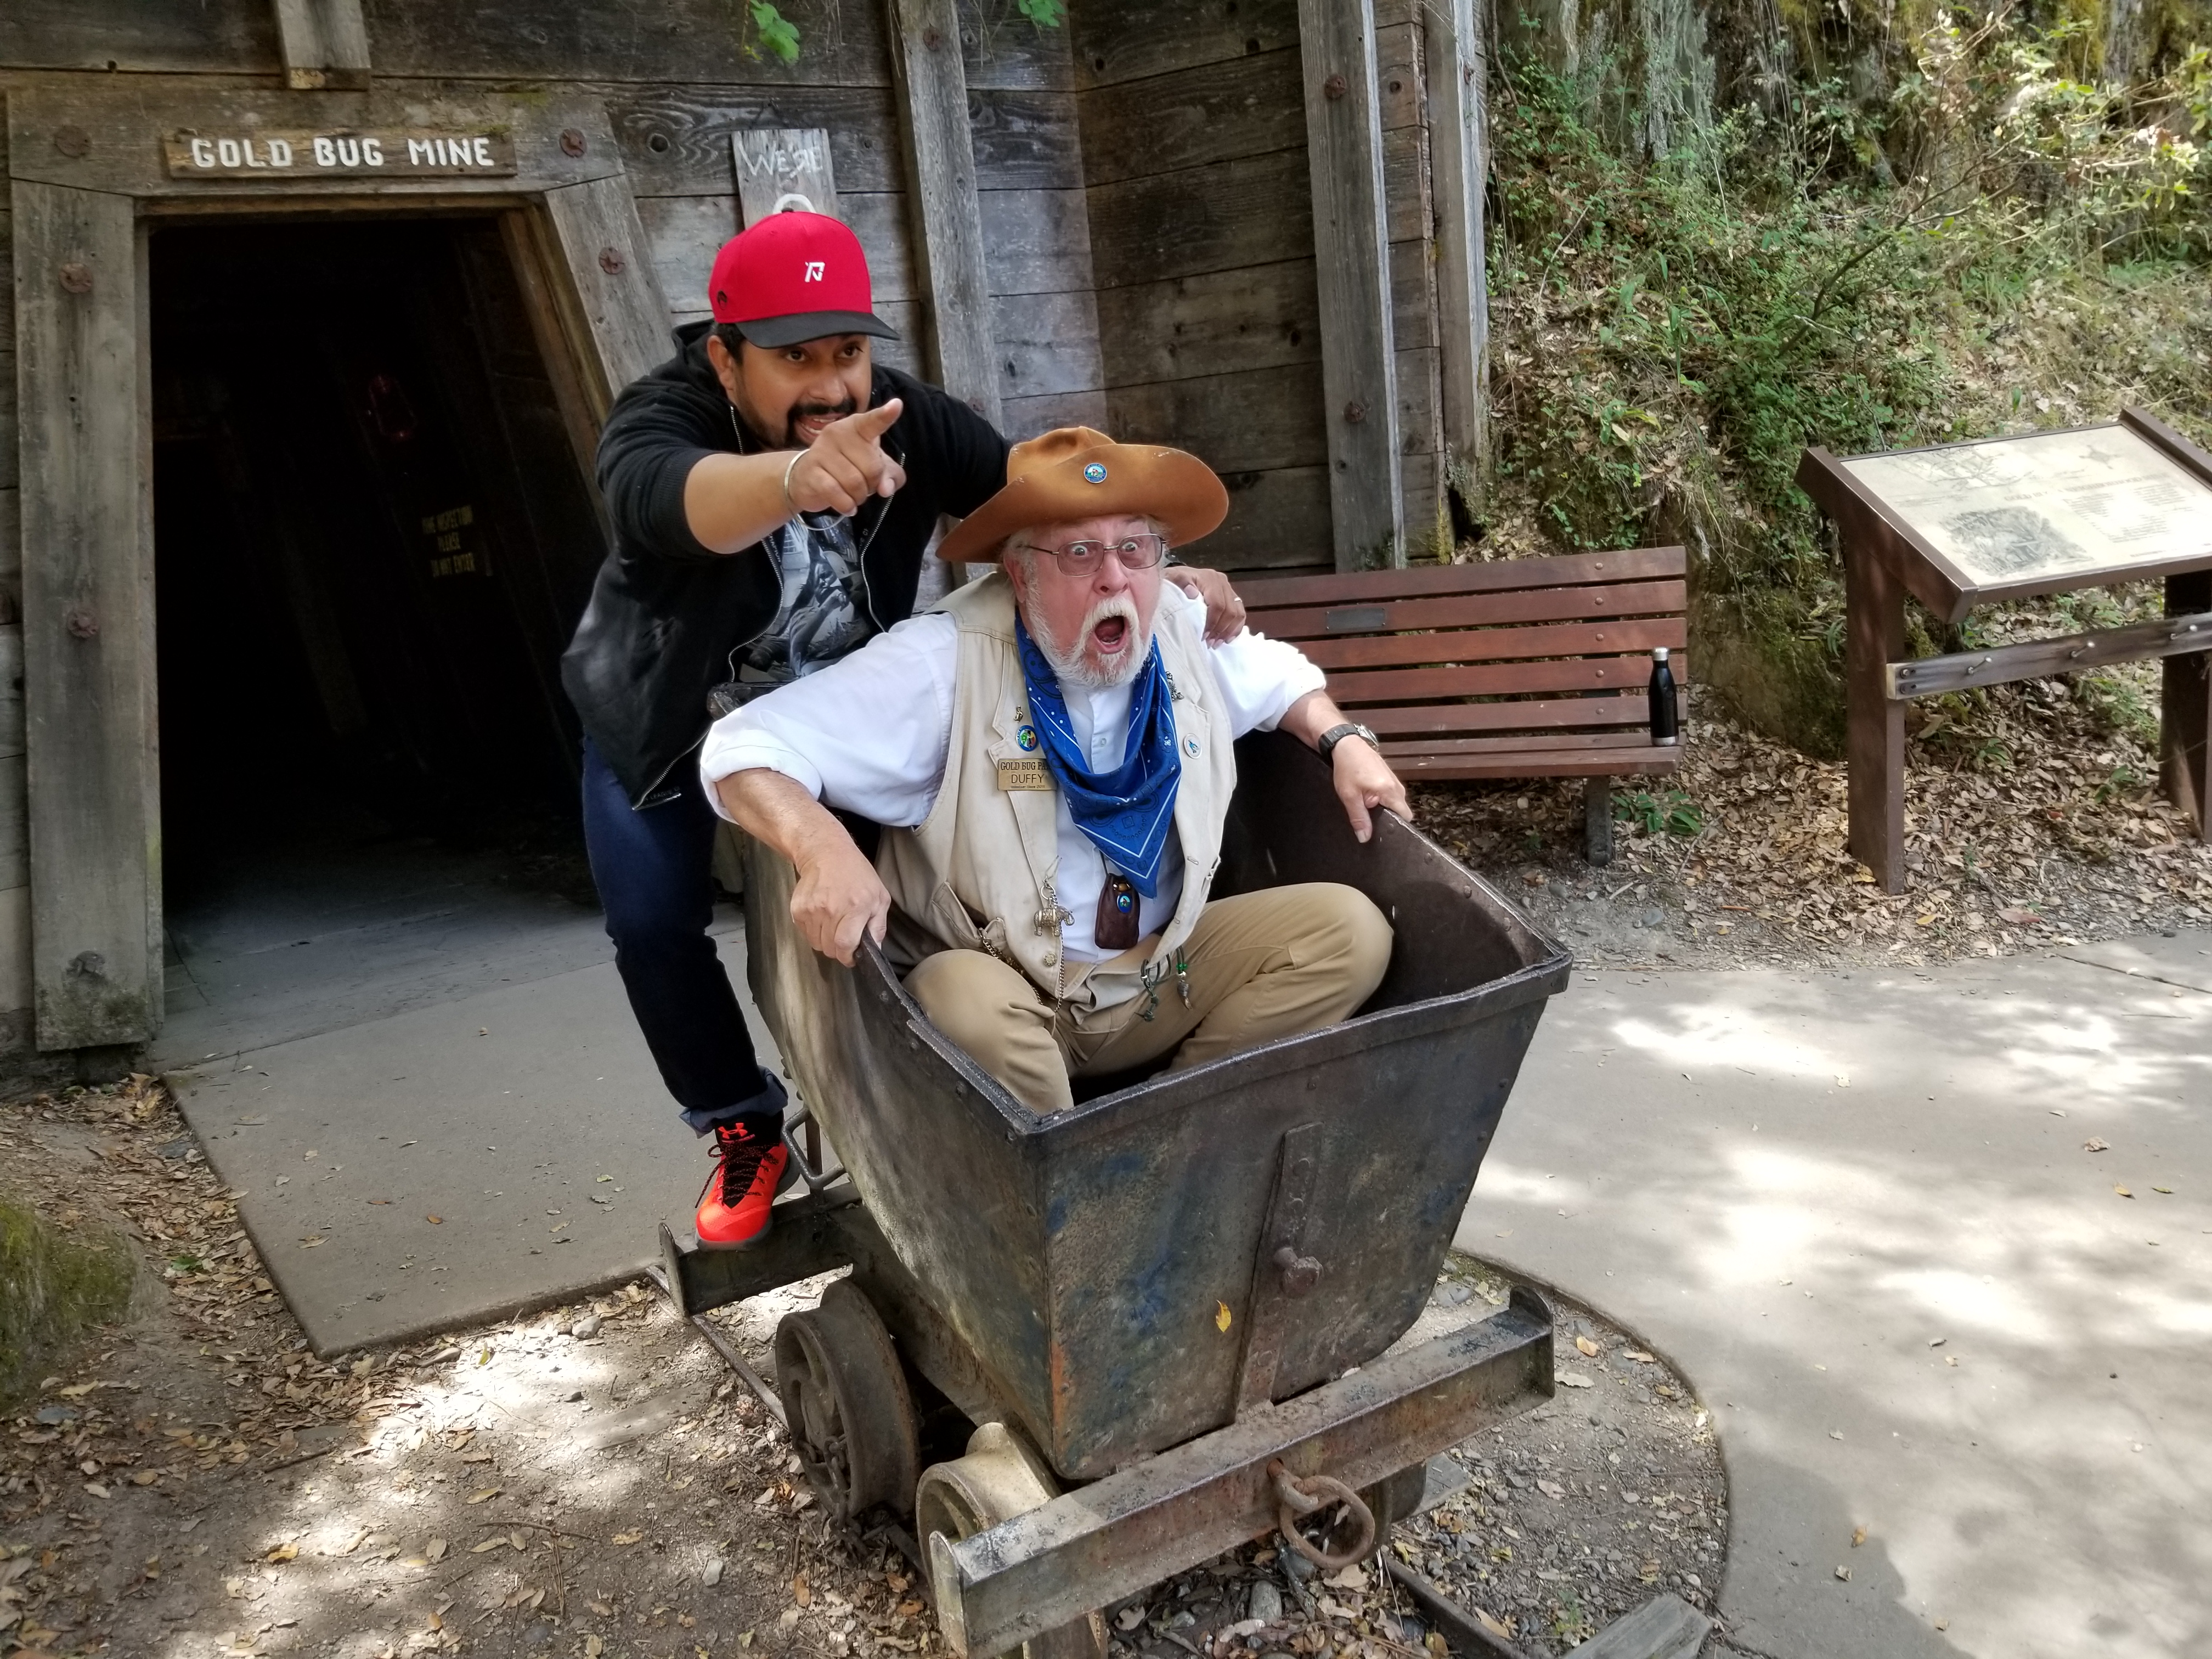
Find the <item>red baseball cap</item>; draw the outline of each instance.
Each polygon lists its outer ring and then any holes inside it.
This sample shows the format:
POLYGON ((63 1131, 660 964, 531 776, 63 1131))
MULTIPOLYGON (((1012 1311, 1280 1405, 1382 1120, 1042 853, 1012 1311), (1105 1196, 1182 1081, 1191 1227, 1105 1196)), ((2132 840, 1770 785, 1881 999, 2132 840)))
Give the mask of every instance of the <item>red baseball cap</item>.
POLYGON ((790 210, 769 216, 725 243, 715 258, 709 282, 710 307, 714 321, 735 325, 750 343, 769 349, 830 336, 860 333, 896 339, 897 331, 873 314, 870 276, 862 246, 849 228, 832 217, 811 212, 790 210))

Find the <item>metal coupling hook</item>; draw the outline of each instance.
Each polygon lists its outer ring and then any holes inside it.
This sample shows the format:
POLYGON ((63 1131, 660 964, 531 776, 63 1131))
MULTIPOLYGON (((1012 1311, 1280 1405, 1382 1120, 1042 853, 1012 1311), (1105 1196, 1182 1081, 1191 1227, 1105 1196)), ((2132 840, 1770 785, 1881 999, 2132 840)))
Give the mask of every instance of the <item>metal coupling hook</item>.
POLYGON ((1292 1475, 1279 1457, 1266 1465, 1276 1501, 1278 1526, 1285 1540, 1323 1572, 1333 1572, 1364 1559, 1373 1550, 1376 1538, 1376 1516, 1357 1492, 1340 1480, 1324 1474, 1302 1478, 1292 1475), (1310 1541, 1298 1528, 1297 1520, 1334 1505, 1342 1505, 1354 1522, 1355 1537, 1346 1548, 1334 1553, 1310 1541))

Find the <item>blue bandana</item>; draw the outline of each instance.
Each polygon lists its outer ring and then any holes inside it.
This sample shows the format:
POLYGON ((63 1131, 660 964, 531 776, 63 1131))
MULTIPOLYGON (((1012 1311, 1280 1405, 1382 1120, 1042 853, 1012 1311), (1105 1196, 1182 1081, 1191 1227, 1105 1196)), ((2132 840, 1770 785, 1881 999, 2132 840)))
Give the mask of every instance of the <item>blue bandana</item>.
POLYGON ((1181 774, 1170 692, 1156 641, 1132 690, 1121 765, 1109 771, 1092 772, 1073 729, 1057 676, 1018 617, 1017 644, 1035 725, 1042 736, 1044 761, 1065 796, 1073 820, 1113 869, 1119 870, 1146 897, 1156 896, 1159 866, 1165 847, 1181 774))

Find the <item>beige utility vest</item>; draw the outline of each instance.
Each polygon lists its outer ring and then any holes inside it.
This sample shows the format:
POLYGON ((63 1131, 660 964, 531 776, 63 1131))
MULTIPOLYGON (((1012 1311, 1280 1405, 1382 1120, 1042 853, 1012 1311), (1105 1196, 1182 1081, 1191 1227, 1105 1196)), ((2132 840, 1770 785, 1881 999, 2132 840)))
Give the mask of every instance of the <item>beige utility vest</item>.
POLYGON ((1172 919, 1140 968, 1063 963, 1057 886, 1060 790, 1042 764, 1041 742, 1023 746, 1020 735, 1033 726, 1016 640, 1014 594, 1003 572, 996 571, 950 595, 937 609, 951 615, 959 629, 953 712, 944 781, 927 818, 916 828, 885 830, 878 858, 878 869, 898 908, 929 937, 916 940, 908 928, 896 928, 899 942, 917 957, 943 947, 984 951, 1012 964, 1054 1000, 1083 1010, 1113 1007, 1160 982, 1203 909, 1219 859, 1223 825, 1236 781, 1233 738, 1201 638, 1204 610, 1164 586, 1154 630, 1170 684, 1182 772, 1172 819, 1184 861, 1183 888, 1172 919))

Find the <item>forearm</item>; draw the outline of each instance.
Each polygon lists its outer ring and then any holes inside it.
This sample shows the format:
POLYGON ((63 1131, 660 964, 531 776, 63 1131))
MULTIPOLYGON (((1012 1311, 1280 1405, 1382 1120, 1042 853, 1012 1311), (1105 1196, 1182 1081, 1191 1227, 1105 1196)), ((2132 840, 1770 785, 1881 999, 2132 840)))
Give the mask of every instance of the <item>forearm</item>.
POLYGON ((752 836, 778 852, 803 871, 826 851, 841 848, 858 852, 842 823, 796 780, 768 768, 752 768, 728 775, 715 784, 716 792, 730 817, 752 836))
POLYGON ((1283 714, 1277 728, 1289 733, 1310 748, 1317 748, 1320 738, 1335 726, 1346 723, 1346 717, 1324 690, 1316 690, 1301 697, 1283 714))
POLYGON ((799 451, 782 451, 756 454, 714 453, 702 457, 690 469, 684 484, 684 507, 690 530, 700 544, 715 553, 728 555, 756 544, 788 520, 793 510, 784 488, 785 474, 799 451))

